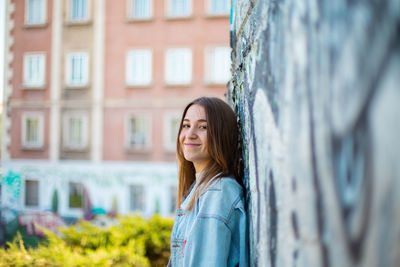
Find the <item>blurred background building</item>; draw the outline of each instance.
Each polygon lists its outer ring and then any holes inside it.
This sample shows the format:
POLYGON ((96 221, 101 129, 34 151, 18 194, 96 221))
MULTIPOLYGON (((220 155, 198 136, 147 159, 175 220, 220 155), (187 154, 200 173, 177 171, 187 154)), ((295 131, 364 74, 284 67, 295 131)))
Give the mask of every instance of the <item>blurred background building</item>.
POLYGON ((175 142, 180 116, 184 106, 191 100, 202 95, 215 96, 223 98, 230 75, 229 23, 230 1, 226 0, 108 0, 8 0, 6 6, 5 77, 2 137, 2 205, 11 211, 26 212, 56 211, 63 216, 76 218, 96 213, 115 212, 123 214, 139 212, 146 216, 156 213, 168 215, 174 211, 177 180, 177 169, 175 159, 175 142))

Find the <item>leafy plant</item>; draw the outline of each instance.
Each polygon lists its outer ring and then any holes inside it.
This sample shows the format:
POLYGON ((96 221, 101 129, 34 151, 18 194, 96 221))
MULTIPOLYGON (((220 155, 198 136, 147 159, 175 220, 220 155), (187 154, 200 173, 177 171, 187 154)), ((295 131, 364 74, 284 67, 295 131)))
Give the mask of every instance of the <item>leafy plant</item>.
POLYGON ((172 228, 173 220, 164 218, 157 215, 150 219, 146 220, 138 216, 118 217, 119 223, 107 228, 102 228, 96 227, 85 221, 80 221, 77 225, 59 229, 61 237, 48 230, 43 229, 46 235, 47 239, 39 244, 38 248, 26 248, 19 232, 12 242, 8 242, 8 249, 0 249, 0 267, 7 266, 115 266, 123 267, 126 266, 166 266, 169 258, 169 251, 170 233, 172 228))

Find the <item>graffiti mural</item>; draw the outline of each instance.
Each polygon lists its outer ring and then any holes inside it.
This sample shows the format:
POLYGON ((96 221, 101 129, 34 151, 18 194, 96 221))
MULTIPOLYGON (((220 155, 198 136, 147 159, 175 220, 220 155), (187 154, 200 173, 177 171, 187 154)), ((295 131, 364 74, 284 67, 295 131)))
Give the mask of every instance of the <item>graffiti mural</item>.
POLYGON ((18 224, 21 226, 25 226, 28 235, 36 235, 41 237, 45 237, 45 235, 42 231, 43 229, 47 229, 57 233, 57 227, 66 227, 67 225, 60 216, 49 212, 43 212, 41 213, 26 213, 18 215, 18 224))
POLYGON ((51 211, 65 218, 69 221, 78 218, 92 219, 95 215, 104 214, 125 214, 132 213, 130 185, 141 185, 145 188, 149 188, 148 193, 144 196, 147 204, 143 207, 142 216, 149 217, 156 212, 165 216, 169 216, 171 212, 170 208, 172 204, 171 192, 165 189, 176 185, 176 164, 168 163, 151 164, 143 163, 104 163, 100 164, 75 161, 55 163, 30 160, 17 160, 15 161, 2 161, 2 169, 7 175, 2 179, 1 210, 1 216, 6 223, 13 220, 18 213, 35 211, 40 212, 51 211), (36 182, 36 188, 28 191, 27 180, 36 182), (37 200, 33 203, 27 203, 28 195, 37 200))
POLYGON ((21 178, 20 174, 12 171, 8 171, 6 175, 2 178, 1 182, 4 189, 4 193, 7 198, 9 204, 11 208, 12 207, 18 206, 19 202, 21 187, 21 178))
POLYGON ((397 192, 400 188, 400 100, 400 6, 396 0, 382 1, 308 0, 304 1, 286 0, 249 1, 235 0, 232 4, 231 16, 232 78, 227 93, 228 99, 237 113, 243 137, 245 176, 250 217, 251 266, 383 266, 396 267, 400 265, 400 197, 397 192))

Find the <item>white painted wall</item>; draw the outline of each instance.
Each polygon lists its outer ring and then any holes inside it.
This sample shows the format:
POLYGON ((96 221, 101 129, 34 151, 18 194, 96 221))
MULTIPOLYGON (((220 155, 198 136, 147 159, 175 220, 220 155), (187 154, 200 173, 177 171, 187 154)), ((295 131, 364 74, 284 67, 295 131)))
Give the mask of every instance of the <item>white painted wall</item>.
POLYGON ((72 209, 68 207, 68 189, 69 182, 81 182, 87 189, 93 207, 101 207, 107 211, 111 211, 114 194, 117 198, 119 214, 129 214, 130 184, 142 184, 145 189, 145 209, 142 215, 148 217, 154 214, 156 199, 159 199, 160 215, 171 216, 169 209, 171 205, 171 195, 170 190, 171 186, 177 186, 177 169, 175 163, 161 163, 113 162, 99 163, 72 161, 61 161, 57 163, 52 163, 48 161, 20 160, 3 162, 2 200, 3 206, 19 211, 46 211, 51 209, 51 201, 54 190, 58 189, 59 201, 59 212, 61 216, 83 217, 83 212, 79 209, 72 209), (24 182, 28 179, 39 180, 39 205, 36 209, 24 206, 25 194, 24 182))

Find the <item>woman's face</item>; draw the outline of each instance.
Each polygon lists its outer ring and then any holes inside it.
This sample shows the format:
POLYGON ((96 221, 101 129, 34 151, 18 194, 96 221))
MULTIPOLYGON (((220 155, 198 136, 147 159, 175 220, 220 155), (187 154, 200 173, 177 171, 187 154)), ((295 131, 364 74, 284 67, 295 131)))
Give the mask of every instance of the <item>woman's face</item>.
POLYGON ((199 105, 191 105, 187 111, 182 124, 182 128, 179 137, 180 146, 184 155, 185 159, 193 163, 197 173, 201 172, 207 164, 210 159, 207 147, 207 123, 205 111, 203 107, 199 105))

